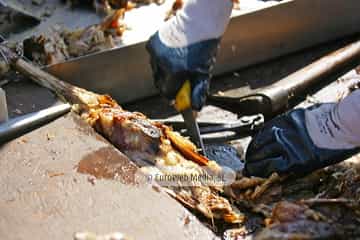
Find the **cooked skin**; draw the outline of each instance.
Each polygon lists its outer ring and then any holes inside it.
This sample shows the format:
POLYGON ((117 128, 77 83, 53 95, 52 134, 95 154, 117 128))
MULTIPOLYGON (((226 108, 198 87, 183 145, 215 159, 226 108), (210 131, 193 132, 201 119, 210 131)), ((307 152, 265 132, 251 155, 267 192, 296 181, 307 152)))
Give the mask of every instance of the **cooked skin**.
MULTIPOLYGON (((174 133, 169 127, 159 123, 153 122, 140 113, 125 111, 108 96, 98 96, 96 105, 92 105, 85 110, 81 115, 86 121, 111 142, 120 150, 139 165, 144 167, 147 172, 146 166, 156 166, 161 174, 176 174, 201 175, 222 170, 217 164, 196 153, 195 146, 186 139, 179 135, 174 133), (202 169, 200 165, 208 165, 209 171, 202 169)), ((168 186, 170 194, 190 208, 198 210, 207 217, 213 219, 221 219, 233 223, 242 222, 244 219, 242 215, 235 212, 232 208, 228 200, 219 196, 216 188, 207 186, 199 182, 190 183, 190 185, 180 182, 175 186, 168 186)))

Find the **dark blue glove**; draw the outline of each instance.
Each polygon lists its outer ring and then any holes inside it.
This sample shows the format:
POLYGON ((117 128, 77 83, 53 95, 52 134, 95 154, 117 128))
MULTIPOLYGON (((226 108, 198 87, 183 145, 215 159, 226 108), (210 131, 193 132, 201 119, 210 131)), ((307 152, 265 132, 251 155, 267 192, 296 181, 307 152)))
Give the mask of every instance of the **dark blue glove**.
POLYGON ((191 82, 191 94, 192 108, 199 111, 205 103, 209 88, 211 72, 215 63, 215 58, 220 40, 229 22, 233 6, 232 1, 212 1, 210 5, 208 0, 188 0, 184 2, 182 9, 176 12, 175 16, 160 26, 157 32, 151 37, 146 46, 151 58, 151 64, 156 87, 160 90, 160 93, 171 101, 175 99, 178 92, 186 80, 191 82))
POLYGON ((247 150, 244 174, 248 176, 253 175, 255 176, 266 177, 275 172, 282 174, 288 173, 303 174, 309 173, 315 170, 340 162, 358 151, 357 148, 342 150, 334 150, 316 147, 308 133, 305 121, 305 112, 310 109, 297 109, 275 118, 267 123, 254 137, 247 150))
POLYGON ((180 48, 171 48, 162 43, 157 32, 156 34, 151 37, 146 46, 151 58, 150 59, 155 85, 159 90, 161 94, 170 100, 174 100, 179 90, 186 80, 190 80, 192 91, 192 106, 194 110, 200 110, 205 103, 208 94, 212 68, 215 63, 215 57, 219 43, 219 39, 208 40, 180 48))

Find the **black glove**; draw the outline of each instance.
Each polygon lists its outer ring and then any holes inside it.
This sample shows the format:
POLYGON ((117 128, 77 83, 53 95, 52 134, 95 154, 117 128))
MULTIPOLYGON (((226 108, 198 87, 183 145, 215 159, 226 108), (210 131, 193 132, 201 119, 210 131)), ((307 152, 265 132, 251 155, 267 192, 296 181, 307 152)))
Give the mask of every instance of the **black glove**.
POLYGON ((211 75, 211 71, 215 62, 215 57, 218 47, 219 39, 214 39, 201 42, 180 48, 170 48, 163 44, 160 39, 158 33, 157 33, 151 37, 146 46, 151 58, 151 64, 155 85, 160 91, 160 93, 171 101, 175 99, 176 95, 186 80, 190 80, 192 92, 191 94, 192 106, 194 110, 200 110, 205 103, 208 94, 211 75))
POLYGON ((305 121, 305 112, 319 107, 319 106, 308 109, 299 109, 291 111, 281 116, 275 118, 266 124, 263 129, 258 132, 252 140, 247 150, 244 174, 248 176, 253 175, 255 176, 266 177, 275 172, 282 174, 286 173, 305 174, 318 169, 340 162, 358 151, 358 148, 339 150, 326 149, 315 146, 311 138, 308 133, 307 127, 305 121))

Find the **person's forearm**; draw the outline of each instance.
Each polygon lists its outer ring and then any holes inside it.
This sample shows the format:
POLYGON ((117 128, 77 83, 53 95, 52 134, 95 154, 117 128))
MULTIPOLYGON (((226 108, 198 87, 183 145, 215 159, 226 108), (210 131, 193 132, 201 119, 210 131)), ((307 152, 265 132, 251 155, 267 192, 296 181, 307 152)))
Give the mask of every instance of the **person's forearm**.
POLYGON ((187 0, 183 8, 178 13, 176 17, 174 17, 164 24, 169 25, 170 29, 162 28, 159 32, 160 39, 170 47, 183 47, 190 44, 210 39, 219 38, 222 36, 228 24, 232 9, 233 4, 231 0, 187 0))
POLYGON ((326 111, 315 110, 311 112, 315 114, 308 113, 306 119, 309 124, 307 126, 309 133, 314 143, 317 147, 339 149, 348 149, 360 146, 360 90, 356 90, 340 102, 335 107, 331 107, 326 111))

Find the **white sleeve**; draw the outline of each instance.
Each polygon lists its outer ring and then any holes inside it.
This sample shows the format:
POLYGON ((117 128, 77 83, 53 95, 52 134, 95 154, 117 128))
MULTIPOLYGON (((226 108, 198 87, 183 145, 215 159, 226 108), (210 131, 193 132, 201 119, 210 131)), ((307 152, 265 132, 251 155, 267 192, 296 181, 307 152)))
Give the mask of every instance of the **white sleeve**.
POLYGON ((165 23, 159 30, 159 35, 162 42, 169 47, 182 47, 202 41, 221 37, 223 34, 229 22, 233 4, 231 0, 186 0, 183 8, 175 16, 165 23))
POLYGON ((348 149, 356 147, 360 147, 360 90, 356 90, 337 104, 326 104, 314 110, 306 112, 305 118, 308 132, 311 138, 317 147, 332 149, 348 149))

